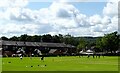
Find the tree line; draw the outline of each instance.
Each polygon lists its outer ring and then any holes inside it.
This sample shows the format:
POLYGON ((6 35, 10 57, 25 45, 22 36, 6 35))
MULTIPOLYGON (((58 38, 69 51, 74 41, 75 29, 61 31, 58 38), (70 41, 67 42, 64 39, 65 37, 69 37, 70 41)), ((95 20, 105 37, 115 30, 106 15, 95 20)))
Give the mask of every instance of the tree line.
POLYGON ((107 52, 115 53, 119 48, 120 50, 120 34, 119 36, 118 32, 113 32, 109 34, 106 34, 102 37, 100 37, 96 39, 94 40, 96 41, 93 41, 89 42, 84 39, 85 38, 81 39, 80 40, 78 46, 77 45, 78 50, 83 50, 87 48, 94 47, 93 50, 97 52, 104 52, 109 53, 107 52))
POLYGON ((86 48, 90 49, 93 45, 94 46, 94 50, 98 51, 102 51, 107 52, 115 53, 116 50, 118 50, 120 44, 120 40, 118 32, 114 31, 116 32, 114 32, 107 34, 106 34, 102 37, 75 37, 69 34, 65 35, 60 34, 56 35, 53 36, 49 34, 41 35, 35 35, 31 36, 31 35, 24 34, 20 36, 15 36, 8 38, 4 36, 1 37, 2 40, 16 41, 20 41, 35 42, 44 42, 57 43, 61 43, 70 44, 76 46, 78 52, 81 50, 85 50, 86 48))
POLYGON ((31 36, 31 35, 24 34, 20 36, 15 36, 8 38, 4 36, 1 37, 2 40, 13 41, 21 41, 34 42, 43 42, 56 43, 61 43, 70 44, 76 46, 77 46, 79 42, 76 38, 77 37, 73 37, 73 36, 69 34, 65 35, 60 34, 56 35, 53 36, 49 34, 41 35, 35 35, 31 36))

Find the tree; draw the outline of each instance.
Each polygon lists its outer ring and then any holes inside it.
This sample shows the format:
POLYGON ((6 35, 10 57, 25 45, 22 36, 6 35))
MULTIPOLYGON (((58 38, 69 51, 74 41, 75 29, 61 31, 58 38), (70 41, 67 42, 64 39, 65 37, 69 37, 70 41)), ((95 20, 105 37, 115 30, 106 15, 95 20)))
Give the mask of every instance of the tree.
POLYGON ((60 37, 56 35, 55 35, 51 38, 53 39, 52 42, 57 43, 61 43, 60 37))
POLYGON ((30 42, 35 40, 31 39, 34 37, 27 35, 26 37, 26 41, 30 42))
POLYGON ((63 43, 64 41, 63 35, 61 34, 58 35, 58 36, 60 40, 60 43, 63 43))
POLYGON ((119 43, 119 36, 117 32, 112 32, 114 33, 111 33, 105 36, 106 40, 105 43, 106 41, 106 45, 111 52, 111 54, 113 50, 114 54, 117 49, 118 51, 119 43))
POLYGON ((3 40, 9 40, 7 37, 3 36, 0 38, 3 40))
POLYGON ((31 41, 36 42, 41 42, 42 41, 42 37, 39 35, 33 35, 35 36, 31 36, 31 41))
POLYGON ((107 34, 102 38, 97 41, 97 47, 102 48, 102 50, 104 50, 108 52, 111 51, 112 54, 114 50, 114 54, 117 49, 118 51, 119 44, 119 40, 120 42, 119 36, 117 32, 112 32, 114 33, 107 34))
POLYGON ((44 35, 42 37, 42 41, 45 42, 52 42, 52 36, 49 34, 44 35))
POLYGON ((98 38, 96 41, 96 48, 100 49, 102 51, 106 51, 102 48, 104 48, 104 45, 102 43, 102 38, 98 38))
POLYGON ((87 41, 86 43, 85 39, 81 38, 78 46, 77 47, 78 51, 85 49, 86 49, 87 41))
POLYGON ((19 38, 19 41, 27 41, 28 34, 27 36, 27 34, 23 34, 25 35, 21 35, 19 38))
POLYGON ((14 36, 9 39, 13 41, 18 41, 20 39, 16 36, 14 36))

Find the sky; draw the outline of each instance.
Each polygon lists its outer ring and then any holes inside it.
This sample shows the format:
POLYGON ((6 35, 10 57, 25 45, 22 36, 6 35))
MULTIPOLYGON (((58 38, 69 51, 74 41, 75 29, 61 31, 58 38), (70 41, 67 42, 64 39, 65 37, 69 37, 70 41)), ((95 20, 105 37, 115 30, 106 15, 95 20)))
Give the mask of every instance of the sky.
POLYGON ((105 34, 110 33, 116 31, 118 31, 118 0, 113 0, 115 1, 109 0, 99 2, 94 0, 95 1, 91 1, 85 0, 87 1, 77 0, 55 0, 47 1, 29 0, 0 0, 0 37, 3 36, 10 37, 15 36, 19 36, 23 34, 34 35, 52 34, 50 35, 64 34, 62 35, 70 34, 74 36, 90 36, 95 37, 102 36, 105 34))

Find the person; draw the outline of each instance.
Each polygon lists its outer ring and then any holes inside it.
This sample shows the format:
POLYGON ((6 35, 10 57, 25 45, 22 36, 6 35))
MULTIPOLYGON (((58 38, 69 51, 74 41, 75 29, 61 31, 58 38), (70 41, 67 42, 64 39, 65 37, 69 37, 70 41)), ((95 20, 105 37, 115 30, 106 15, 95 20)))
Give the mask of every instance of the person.
POLYGON ((98 54, 99 59, 100 58, 100 54, 98 54))
POLYGON ((31 61, 33 56, 34 58, 34 54, 31 54, 30 57, 31 61))
POLYGON ((89 53, 87 58, 91 57, 90 56, 90 55, 89 53))
POLYGON ((95 55, 96 54, 93 54, 93 59, 95 55))
POLYGON ((99 54, 96 54, 96 59, 98 55, 99 54))
POLYGON ((22 58, 22 54, 20 57, 21 61, 23 57, 22 58))
POLYGON ((44 61, 44 56, 42 56, 41 61, 44 61))
POLYGON ((82 56, 83 58, 83 49, 81 52, 80 50, 79 57, 82 56))

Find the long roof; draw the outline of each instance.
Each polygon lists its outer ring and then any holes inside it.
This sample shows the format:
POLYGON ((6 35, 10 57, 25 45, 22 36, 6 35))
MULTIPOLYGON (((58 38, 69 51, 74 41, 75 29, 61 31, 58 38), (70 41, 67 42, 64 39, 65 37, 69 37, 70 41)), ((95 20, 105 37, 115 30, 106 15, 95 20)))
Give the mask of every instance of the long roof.
POLYGON ((0 39, 0 49, 2 46, 2 41, 0 39))
POLYGON ((38 42, 30 42, 16 41, 6 41, 2 40, 2 45, 11 46, 26 46, 39 47, 59 47, 63 48, 61 47, 71 48, 75 48, 75 46, 69 44, 69 45, 62 43, 52 43, 38 42))

